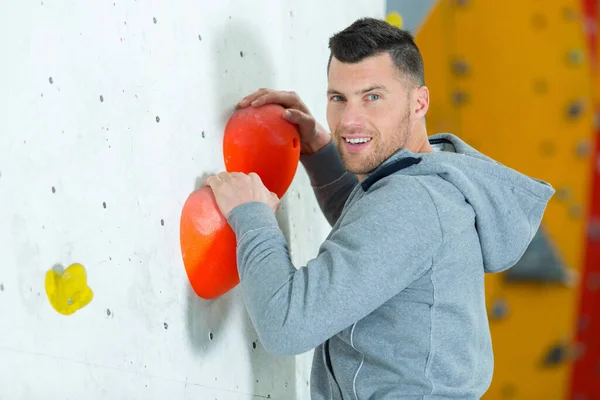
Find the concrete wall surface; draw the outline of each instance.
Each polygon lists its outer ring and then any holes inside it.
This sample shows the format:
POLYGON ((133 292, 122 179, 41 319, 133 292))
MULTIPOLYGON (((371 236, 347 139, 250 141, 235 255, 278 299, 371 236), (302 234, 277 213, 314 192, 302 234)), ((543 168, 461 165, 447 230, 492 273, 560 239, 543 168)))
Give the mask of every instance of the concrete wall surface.
MULTIPOLYGON (((261 87, 297 91, 321 123, 325 124, 327 39, 361 16, 384 17, 384 1, 338 0, 189 1, 125 0, 87 2, 43 0, 17 2, 0 0, 0 303, 0 399, 282 399, 308 399, 311 353, 295 357, 275 357, 265 352, 248 317, 238 287, 216 300, 202 300, 192 292, 183 267, 179 244, 179 218, 184 201, 206 175, 223 170, 222 141, 224 126, 237 100, 261 87), (69 306, 84 305, 71 314, 61 314, 50 304, 45 278, 74 264, 80 264, 78 272, 85 275, 91 301, 78 298, 69 306)), ((301 165, 277 215, 288 240, 294 263, 299 267, 314 255, 330 229, 320 212, 301 165)))

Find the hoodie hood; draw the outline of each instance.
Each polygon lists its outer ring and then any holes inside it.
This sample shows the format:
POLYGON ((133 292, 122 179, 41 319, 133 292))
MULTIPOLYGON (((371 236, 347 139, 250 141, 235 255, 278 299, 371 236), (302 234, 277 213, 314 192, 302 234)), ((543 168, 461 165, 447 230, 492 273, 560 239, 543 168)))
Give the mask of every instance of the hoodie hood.
POLYGON ((481 246, 485 272, 501 272, 515 265, 523 255, 538 230, 548 202, 555 192, 550 184, 523 174, 500 163, 474 149, 455 135, 443 133, 430 136, 429 141, 435 149, 433 153, 414 153, 404 149, 395 154, 378 168, 406 159, 419 160, 398 172, 407 175, 427 175, 436 174, 456 187, 476 212, 476 224, 481 246))

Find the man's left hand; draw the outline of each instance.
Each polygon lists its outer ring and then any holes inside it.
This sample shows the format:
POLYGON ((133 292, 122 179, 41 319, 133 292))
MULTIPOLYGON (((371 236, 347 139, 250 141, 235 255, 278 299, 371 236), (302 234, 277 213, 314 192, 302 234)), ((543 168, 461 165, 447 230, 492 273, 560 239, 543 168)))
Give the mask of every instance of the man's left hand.
POLYGON ((212 188, 218 207, 225 218, 227 218, 233 209, 240 205, 251 202, 262 202, 270 206, 275 213, 280 205, 280 200, 275 193, 271 192, 265 187, 260 178, 256 173, 247 174, 235 172, 231 173, 226 172, 222 172, 215 176, 210 176, 206 181, 205 185, 212 188))

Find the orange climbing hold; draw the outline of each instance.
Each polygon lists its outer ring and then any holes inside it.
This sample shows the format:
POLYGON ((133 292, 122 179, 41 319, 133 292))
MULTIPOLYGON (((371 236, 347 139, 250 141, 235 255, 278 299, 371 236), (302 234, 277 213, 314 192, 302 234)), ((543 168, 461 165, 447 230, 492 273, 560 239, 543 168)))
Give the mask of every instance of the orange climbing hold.
POLYGON ((217 206, 211 187, 204 187, 190 194, 183 207, 180 225, 180 238, 183 261, 188 278, 195 293, 202 298, 209 299, 220 296, 235 287, 239 282, 236 260, 236 239, 233 231, 217 206))
POLYGON ((223 140, 223 153, 226 170, 230 172, 257 173, 266 187, 280 198, 285 194, 293 179, 297 169, 300 153, 300 141, 297 126, 283 118, 284 107, 274 104, 268 104, 260 107, 250 107, 239 109, 232 115, 227 124, 223 140))
MULTIPOLYGON (((227 172, 257 173, 266 187, 281 198, 290 186, 298 166, 300 153, 300 145, 297 127, 283 118, 284 108, 278 105, 266 105, 258 108, 251 107, 237 110, 231 117, 226 127, 223 142, 223 152, 227 172)), ((183 260, 187 276, 194 291, 199 297, 210 299, 218 297, 232 289, 239 283, 236 255, 236 237, 227 220, 220 212, 211 188, 204 187, 190 195, 183 206, 180 223, 180 242, 183 260)))

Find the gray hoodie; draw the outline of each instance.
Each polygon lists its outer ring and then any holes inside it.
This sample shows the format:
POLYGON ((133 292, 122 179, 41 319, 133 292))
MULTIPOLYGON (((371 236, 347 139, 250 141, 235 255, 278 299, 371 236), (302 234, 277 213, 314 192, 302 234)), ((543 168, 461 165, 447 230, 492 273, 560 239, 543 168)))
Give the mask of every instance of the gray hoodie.
POLYGON ((301 160, 311 180, 316 197, 332 229, 316 257, 297 270, 291 262, 286 241, 272 210, 264 203, 247 203, 233 210, 228 219, 238 240, 237 256, 240 284, 250 317, 266 350, 274 354, 294 355, 315 349, 311 378, 311 396, 313 400, 336 399, 479 399, 489 387, 493 372, 493 354, 485 303, 484 273, 504 271, 514 265, 524 253, 539 227, 546 205, 555 190, 547 183, 528 177, 481 154, 454 135, 440 134, 429 137, 434 153, 414 153, 402 148, 359 183, 356 176, 345 171, 335 146, 331 143, 317 153, 301 160))

